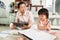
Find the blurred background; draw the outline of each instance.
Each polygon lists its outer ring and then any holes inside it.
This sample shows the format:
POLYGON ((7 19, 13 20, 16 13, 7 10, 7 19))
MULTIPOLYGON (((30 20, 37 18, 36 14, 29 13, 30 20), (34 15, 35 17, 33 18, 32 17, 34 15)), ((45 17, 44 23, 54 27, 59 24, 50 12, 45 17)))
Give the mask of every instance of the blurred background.
MULTIPOLYGON (((34 17, 35 23, 36 24, 37 24, 38 14, 37 13, 39 9, 43 8, 47 8, 49 11, 49 20, 51 23, 52 28, 53 28, 57 29, 55 28, 59 29, 59 30, 53 30, 56 31, 59 33, 59 37, 60 36, 60 0, 0 0, 0 31, 9 30, 10 29, 9 26, 10 23, 15 21, 16 14, 18 10, 17 4, 21 1, 24 1, 25 2, 27 6, 27 10, 31 11, 34 17)), ((60 39, 59 38, 59 40, 60 40, 60 39)))
POLYGON ((18 12, 17 5, 20 1, 25 1, 27 5, 27 10, 31 11, 33 14, 35 18, 35 22, 36 21, 38 16, 37 13, 40 8, 47 8, 49 11, 49 20, 50 20, 52 25, 56 25, 59 26, 60 24, 60 20, 59 22, 60 18, 60 7, 59 9, 60 5, 59 3, 60 1, 58 0, 48 0, 50 1, 46 0, 11 0, 13 1, 9 0, 0 0, 0 24, 6 24, 4 25, 9 24, 14 21, 17 10, 18 12), (33 10, 35 11, 32 11, 33 10))
POLYGON ((18 12, 17 5, 20 1, 22 1, 26 2, 27 6, 27 10, 31 11, 34 17, 35 23, 36 25, 37 23, 38 14, 37 13, 39 9, 43 8, 47 8, 49 11, 49 19, 53 28, 55 28, 59 29, 59 30, 54 30, 58 32, 59 32, 60 35, 60 4, 60 0, 0 0, 0 31, 7 30, 9 29, 9 24, 12 22, 14 22, 16 16, 17 10, 18 12))

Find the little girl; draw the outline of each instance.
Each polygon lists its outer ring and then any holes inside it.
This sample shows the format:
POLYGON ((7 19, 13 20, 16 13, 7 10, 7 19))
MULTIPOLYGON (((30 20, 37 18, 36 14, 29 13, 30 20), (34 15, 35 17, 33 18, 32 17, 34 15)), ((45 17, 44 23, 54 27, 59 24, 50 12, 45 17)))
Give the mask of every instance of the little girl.
POLYGON ((38 29, 41 30, 45 31, 55 36, 56 36, 56 40, 58 39, 58 33, 57 32, 53 32, 49 31, 51 30, 51 25, 48 19, 49 18, 49 14, 47 9, 45 8, 43 8, 39 10, 38 13, 38 17, 39 15, 38 20, 38 29))

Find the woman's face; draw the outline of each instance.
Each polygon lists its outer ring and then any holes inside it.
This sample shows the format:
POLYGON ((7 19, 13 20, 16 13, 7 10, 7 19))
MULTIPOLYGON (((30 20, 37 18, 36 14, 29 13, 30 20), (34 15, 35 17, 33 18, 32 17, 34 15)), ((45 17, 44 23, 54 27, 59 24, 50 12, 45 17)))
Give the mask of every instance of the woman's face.
POLYGON ((48 19, 46 17, 46 15, 42 15, 44 14, 40 15, 39 16, 40 20, 44 21, 44 20, 48 19))
POLYGON ((25 4, 21 4, 19 8, 20 12, 25 13, 26 9, 26 5, 25 4))

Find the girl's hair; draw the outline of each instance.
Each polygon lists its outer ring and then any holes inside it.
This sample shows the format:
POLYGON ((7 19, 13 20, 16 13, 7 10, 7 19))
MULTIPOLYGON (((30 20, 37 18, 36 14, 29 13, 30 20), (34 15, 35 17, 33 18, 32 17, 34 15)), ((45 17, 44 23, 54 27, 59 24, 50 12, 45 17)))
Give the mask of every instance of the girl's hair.
POLYGON ((47 19, 49 16, 49 14, 47 9, 45 8, 43 8, 38 11, 38 15, 46 15, 47 19))
POLYGON ((18 7, 19 9, 21 4, 25 4, 26 6, 26 3, 24 2, 20 2, 18 3, 18 7))

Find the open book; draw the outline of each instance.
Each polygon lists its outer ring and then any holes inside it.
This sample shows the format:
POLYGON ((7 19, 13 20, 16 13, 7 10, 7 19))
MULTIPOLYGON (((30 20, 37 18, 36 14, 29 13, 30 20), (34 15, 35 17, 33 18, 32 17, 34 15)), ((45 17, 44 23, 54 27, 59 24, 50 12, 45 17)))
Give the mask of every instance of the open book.
POLYGON ((34 40, 54 40, 56 37, 44 31, 35 30, 31 29, 27 29, 29 30, 25 30, 19 31, 19 32, 29 37, 34 40))

